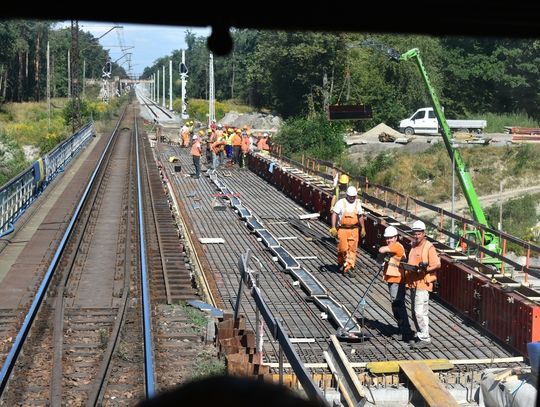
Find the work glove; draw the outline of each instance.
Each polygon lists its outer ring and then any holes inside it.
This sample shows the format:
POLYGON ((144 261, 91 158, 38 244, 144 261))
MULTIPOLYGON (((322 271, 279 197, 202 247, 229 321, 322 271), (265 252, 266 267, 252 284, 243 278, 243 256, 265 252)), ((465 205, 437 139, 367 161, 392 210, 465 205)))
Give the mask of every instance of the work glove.
POLYGON ((338 232, 336 228, 335 227, 331 227, 328 231, 331 236, 335 238, 337 238, 338 234, 338 232))
POLYGON ((361 238, 364 238, 366 236, 366 232, 364 227, 361 227, 360 234, 361 238))

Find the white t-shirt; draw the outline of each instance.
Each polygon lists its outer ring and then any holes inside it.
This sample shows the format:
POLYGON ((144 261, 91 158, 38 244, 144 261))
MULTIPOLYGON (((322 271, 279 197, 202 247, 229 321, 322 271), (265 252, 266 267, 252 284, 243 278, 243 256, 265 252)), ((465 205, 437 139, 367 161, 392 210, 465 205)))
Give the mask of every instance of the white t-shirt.
POLYGON ((338 216, 337 222, 337 226, 340 226, 340 221, 345 209, 349 212, 353 212, 356 203, 356 213, 359 215, 363 215, 364 213, 361 203, 358 199, 350 203, 345 199, 347 198, 342 198, 336 202, 333 208, 333 212, 335 212, 338 216))

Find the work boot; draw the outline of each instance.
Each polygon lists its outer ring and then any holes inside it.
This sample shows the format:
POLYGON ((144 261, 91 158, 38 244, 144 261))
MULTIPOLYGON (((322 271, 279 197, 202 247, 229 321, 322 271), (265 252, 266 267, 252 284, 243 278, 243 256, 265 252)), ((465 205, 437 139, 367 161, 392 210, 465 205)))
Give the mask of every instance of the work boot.
POLYGON ((421 340, 420 339, 414 343, 410 345, 411 349, 423 349, 427 348, 431 346, 431 341, 421 340))

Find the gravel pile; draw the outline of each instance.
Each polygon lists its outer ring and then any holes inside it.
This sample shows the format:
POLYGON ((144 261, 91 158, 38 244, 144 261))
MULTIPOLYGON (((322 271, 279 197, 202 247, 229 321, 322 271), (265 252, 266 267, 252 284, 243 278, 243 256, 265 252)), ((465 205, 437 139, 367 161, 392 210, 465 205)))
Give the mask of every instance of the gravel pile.
POLYGON ((252 129, 271 132, 276 132, 281 128, 283 121, 280 117, 262 113, 239 113, 235 111, 229 111, 222 119, 218 121, 218 124, 229 125, 236 127, 241 127, 248 124, 252 129))

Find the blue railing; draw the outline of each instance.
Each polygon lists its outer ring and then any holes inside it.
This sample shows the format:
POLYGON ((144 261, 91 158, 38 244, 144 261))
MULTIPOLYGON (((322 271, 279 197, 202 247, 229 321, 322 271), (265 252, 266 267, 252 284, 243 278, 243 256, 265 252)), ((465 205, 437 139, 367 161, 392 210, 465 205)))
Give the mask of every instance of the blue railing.
POLYGON ((90 122, 80 129, 67 139, 62 142, 51 151, 37 160, 28 168, 0 188, 0 237, 9 233, 14 230, 14 226, 16 221, 26 209, 51 181, 55 178, 57 174, 63 171, 68 164, 88 142, 95 133, 94 122, 90 122))

